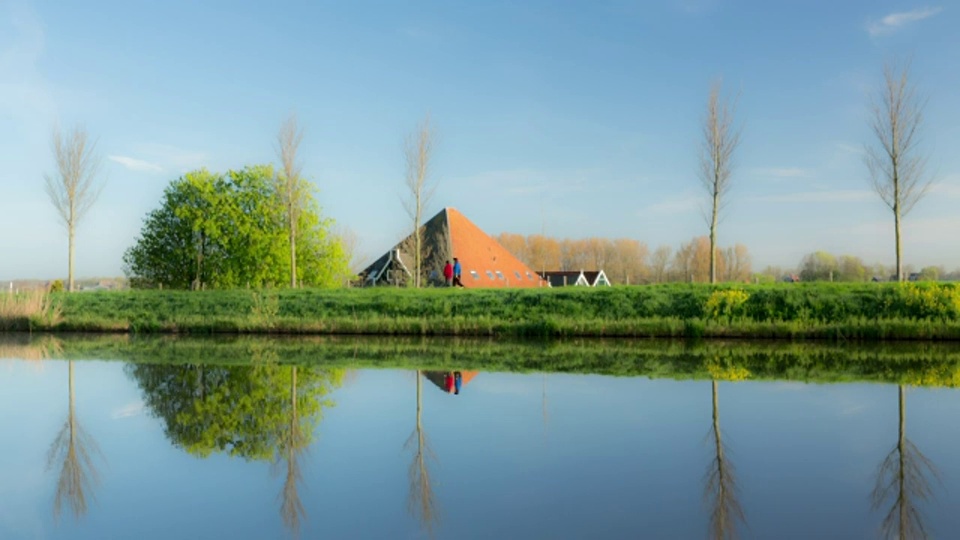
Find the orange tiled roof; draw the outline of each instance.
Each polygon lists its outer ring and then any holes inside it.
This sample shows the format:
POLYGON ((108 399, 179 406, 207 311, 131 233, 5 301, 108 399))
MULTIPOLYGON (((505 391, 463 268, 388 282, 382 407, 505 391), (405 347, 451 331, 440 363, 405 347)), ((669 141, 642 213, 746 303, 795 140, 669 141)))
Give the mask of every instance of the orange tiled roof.
POLYGON ((497 288, 538 287, 547 285, 538 274, 507 251, 504 247, 474 224, 454 208, 445 208, 452 247, 452 256, 459 259, 462 270, 461 281, 466 288, 497 288))
MULTIPOLYGON (((507 288, 548 286, 547 282, 454 208, 445 208, 425 223, 421 228, 426 256, 423 265, 426 283, 442 283, 442 272, 445 261, 457 256, 461 265, 461 280, 465 288, 507 288)), ((413 268, 413 259, 408 252, 411 245, 409 237, 382 256, 360 273, 365 285, 374 282, 367 277, 379 278, 388 267, 400 264, 391 262, 391 253, 395 253, 393 260, 399 258, 406 270, 394 270, 394 272, 408 271, 413 268)), ((387 282, 377 279, 376 284, 381 285, 387 282)))

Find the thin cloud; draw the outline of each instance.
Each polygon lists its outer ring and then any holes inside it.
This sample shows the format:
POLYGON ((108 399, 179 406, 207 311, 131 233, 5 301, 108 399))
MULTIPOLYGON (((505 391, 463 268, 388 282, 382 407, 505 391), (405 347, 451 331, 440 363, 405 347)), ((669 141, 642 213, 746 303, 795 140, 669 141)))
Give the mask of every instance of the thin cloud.
MULTIPOLYGON (((960 229, 960 216, 950 216, 948 217, 940 217, 909 219, 904 222, 902 231, 904 244, 911 246, 938 246, 949 245, 954 239, 956 230, 960 229)), ((893 234, 894 228, 893 219, 886 220, 870 221, 851 227, 836 231, 837 234, 866 238, 886 237, 893 234)))
POLYGON ((467 177, 462 177, 456 180, 456 184, 482 187, 484 191, 517 195, 534 195, 543 193, 576 192, 583 191, 590 180, 598 176, 600 172, 590 169, 566 171, 554 171, 529 168, 510 169, 487 171, 467 177))
POLYGON ((960 176, 955 175, 951 175, 939 181, 935 181, 930 187, 928 193, 930 194, 934 194, 939 198, 960 198, 960 176))
POLYGON ((779 179, 784 179, 801 178, 810 176, 810 172, 802 168, 792 167, 784 167, 780 168, 755 168, 750 171, 753 175, 771 177, 779 179))
POLYGON ((12 3, 5 9, 0 9, 0 32, 7 33, 9 37, 0 49, 0 116, 7 116, 23 126, 24 130, 46 133, 46 127, 57 117, 57 106, 53 90, 47 80, 42 76, 39 65, 45 49, 46 39, 42 23, 36 14, 28 4, 12 3))
POLYGON ((864 151, 862 146, 858 146, 854 144, 843 142, 838 142, 834 144, 835 149, 843 153, 862 155, 864 151))
POLYGON ((197 169, 209 165, 210 157, 206 152, 189 151, 174 146, 162 144, 140 144, 133 147, 133 152, 144 156, 152 163, 156 163, 164 169, 179 173, 197 169))
POLYGON ((144 403, 141 401, 138 401, 129 403, 114 410, 111 414, 111 419, 120 419, 132 417, 141 414, 144 409, 144 403))
POLYGON ((822 191, 800 192, 775 195, 760 196, 748 198, 751 202, 774 203, 833 203, 862 202, 877 199, 875 192, 867 190, 835 190, 833 191, 822 191))
POLYGON ((891 34, 907 24, 923 20, 933 16, 941 12, 943 8, 937 7, 925 7, 910 11, 893 13, 889 14, 878 20, 872 21, 868 23, 867 28, 868 33, 874 37, 891 34))
POLYGON ((130 170, 140 172, 163 172, 163 168, 159 165, 146 161, 126 156, 111 155, 107 156, 109 160, 120 164, 130 170))
POLYGON ((682 198, 667 200, 652 204, 640 210, 639 215, 652 215, 657 216, 689 213, 700 209, 703 197, 686 197, 682 198))

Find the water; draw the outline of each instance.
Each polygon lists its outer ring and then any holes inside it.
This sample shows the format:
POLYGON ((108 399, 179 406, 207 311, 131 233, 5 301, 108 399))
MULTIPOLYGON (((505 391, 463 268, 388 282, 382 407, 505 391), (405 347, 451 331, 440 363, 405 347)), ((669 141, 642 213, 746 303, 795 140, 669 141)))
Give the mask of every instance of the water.
POLYGON ((198 362, 171 342, 76 343, 68 341, 44 348, 0 348, 0 409, 0 538, 619 538, 812 538, 957 537, 959 529, 960 433, 952 424, 960 415, 960 393, 950 388, 909 386, 884 382, 814 383, 785 380, 757 381, 727 365, 728 376, 742 381, 607 376, 583 373, 515 373, 463 369, 460 394, 446 392, 448 370, 434 365, 449 357, 447 344, 416 344, 421 356, 376 368, 370 366, 283 364, 293 349, 266 341, 246 342, 243 349, 259 351, 226 364, 211 342, 193 344, 210 352, 213 362, 198 362), (154 361, 169 348, 187 364, 154 361), (412 361, 425 362, 430 370, 396 369, 412 361))

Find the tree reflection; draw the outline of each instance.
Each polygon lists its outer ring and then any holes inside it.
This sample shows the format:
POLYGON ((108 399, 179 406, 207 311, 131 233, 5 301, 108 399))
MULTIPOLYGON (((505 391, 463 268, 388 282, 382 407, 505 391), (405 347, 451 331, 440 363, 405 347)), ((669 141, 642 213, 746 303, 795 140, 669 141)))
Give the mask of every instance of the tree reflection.
POLYGON ((80 424, 76 413, 74 383, 74 370, 73 361, 68 361, 68 389, 69 399, 67 419, 49 449, 47 460, 48 469, 60 464, 60 472, 56 486, 53 511, 56 520, 61 516, 64 504, 68 505, 76 518, 80 518, 88 510, 88 497, 92 498, 91 490, 98 481, 98 474, 91 455, 100 452, 95 442, 80 424))
POLYGON ((435 455, 430 448, 428 440, 422 424, 422 402, 423 372, 419 370, 416 373, 416 412, 415 429, 403 447, 413 449, 413 458, 408 471, 409 482, 408 511, 420 521, 421 526, 429 535, 433 537, 435 527, 439 522, 439 515, 437 511, 429 466, 429 461, 437 459, 435 455))
POLYGON ((327 395, 343 383, 344 369, 318 369, 258 362, 247 366, 130 364, 127 371, 138 383, 144 395, 144 401, 153 414, 163 421, 165 432, 171 443, 198 457, 206 457, 213 453, 224 453, 248 460, 271 461, 277 469, 284 468, 284 483, 279 496, 281 517, 285 526, 297 537, 305 517, 305 509, 300 497, 299 484, 302 480, 301 457, 311 443, 324 409, 335 405, 327 395))
POLYGON ((289 420, 286 427, 286 431, 280 439, 281 447, 280 455, 286 464, 286 471, 284 484, 280 495, 281 503, 281 516, 285 525, 293 532, 294 536, 299 536, 301 521, 305 516, 305 510, 299 495, 299 483, 302 479, 299 459, 301 455, 309 445, 308 435, 304 431, 299 414, 297 380, 297 367, 293 365, 290 369, 290 401, 288 414, 289 420))
POLYGON ((719 417, 718 380, 712 380, 712 398, 713 410, 711 431, 714 454, 705 474, 705 486, 704 497, 710 510, 709 537, 720 540, 734 538, 737 534, 737 522, 745 522, 745 517, 739 501, 734 467, 727 457, 726 445, 723 443, 719 417))
POLYGON ((877 479, 871 498, 873 510, 877 510, 890 503, 889 509, 881 525, 882 536, 886 538, 909 539, 927 538, 927 532, 923 522, 923 517, 918 505, 931 497, 932 491, 929 477, 939 480, 938 471, 931 461, 906 437, 905 390, 904 385, 899 385, 899 429, 897 443, 880 465, 877 472, 877 479))

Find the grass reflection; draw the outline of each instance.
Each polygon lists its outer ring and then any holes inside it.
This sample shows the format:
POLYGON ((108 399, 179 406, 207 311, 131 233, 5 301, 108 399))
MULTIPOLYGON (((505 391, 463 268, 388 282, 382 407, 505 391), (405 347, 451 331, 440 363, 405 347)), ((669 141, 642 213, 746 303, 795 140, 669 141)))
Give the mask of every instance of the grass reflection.
POLYGON ((269 365, 279 363, 290 365, 320 365, 333 368, 391 368, 445 372, 451 367, 450 350, 457 350, 456 368, 463 370, 595 374, 681 379, 726 380, 726 375, 717 376, 716 367, 750 380, 794 380, 808 382, 883 382, 921 386, 960 387, 960 344, 944 343, 859 344, 855 346, 810 343, 774 342, 707 342, 612 340, 588 340, 520 342, 452 339, 329 337, 278 337, 242 336, 222 338, 106 336, 68 336, 57 338, 58 348, 38 338, 0 336, 0 354, 8 344, 19 348, 10 356, 25 357, 121 360, 137 364, 196 365, 269 365))

